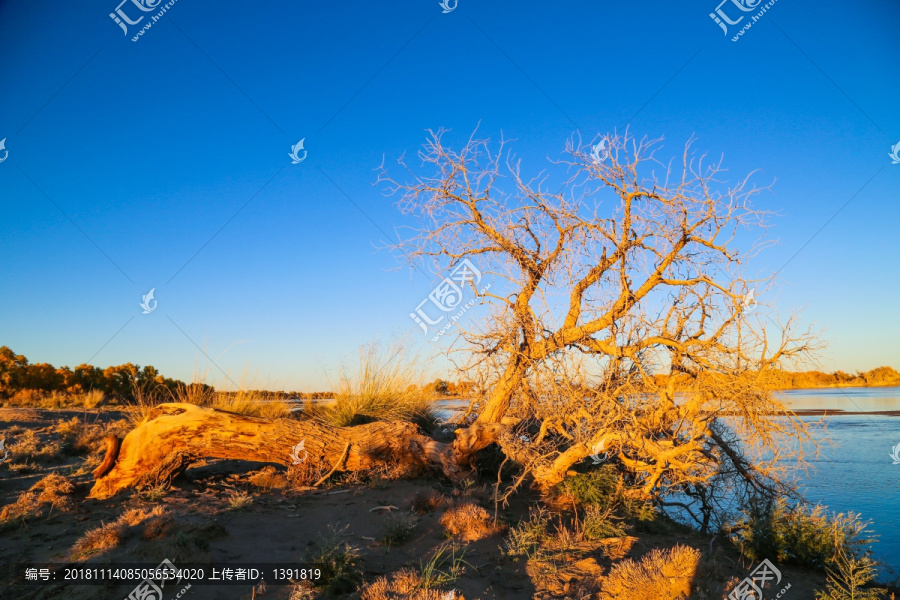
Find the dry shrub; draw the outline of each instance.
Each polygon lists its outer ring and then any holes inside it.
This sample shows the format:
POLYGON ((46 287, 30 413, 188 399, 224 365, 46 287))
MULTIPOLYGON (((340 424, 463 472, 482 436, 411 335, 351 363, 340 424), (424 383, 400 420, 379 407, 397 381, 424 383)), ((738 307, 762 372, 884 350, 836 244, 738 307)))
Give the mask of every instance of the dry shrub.
POLYGON ((34 430, 29 429, 19 436, 15 437, 15 442, 8 446, 11 456, 15 460, 52 460, 60 458, 62 454, 62 449, 59 443, 46 443, 42 442, 37 434, 34 430))
POLYGON ((56 508, 60 510, 68 510, 71 506, 71 499, 68 497, 74 492, 75 486, 65 477, 55 473, 45 477, 34 485, 29 491, 41 490, 41 493, 37 496, 37 501, 42 504, 50 504, 51 508, 56 508))
POLYGON ((654 549, 637 561, 628 559, 613 565, 603 585, 603 600, 611 600, 626 598, 633 600, 678 600, 689 596, 701 553, 693 548, 681 545, 677 545, 667 550, 654 549))
POLYGON ((288 486, 293 489, 309 487, 319 480, 330 468, 322 463, 308 459, 296 465, 289 466, 286 476, 288 486))
POLYGON ((117 521, 109 523, 88 531, 80 538, 76 542, 71 549, 70 553, 72 560, 82 560, 96 554, 108 551, 118 546, 124 536, 128 526, 117 521))
POLYGON ((21 524, 27 519, 39 516, 41 512, 41 506, 37 501, 37 495, 27 492, 20 495, 15 502, 4 507, 0 512, 0 529, 11 527, 17 523, 21 524))
POLYGON ((105 552, 117 547, 126 536, 130 528, 141 524, 151 519, 164 519, 168 516, 163 507, 156 507, 151 510, 135 509, 130 509, 126 511, 115 521, 90 530, 77 540, 70 551, 70 555, 73 560, 82 560, 96 554, 105 552))
POLYGON ((278 472, 274 466, 267 466, 255 473, 248 478, 249 483, 266 491, 273 489, 282 489, 288 486, 288 478, 283 474, 278 472))
POLYGON ((441 523, 448 535, 460 538, 465 541, 476 541, 497 533, 500 529, 493 522, 488 512, 483 508, 473 503, 463 503, 448 509, 441 518, 441 523))
POLYGON ((433 588, 427 589, 423 587, 425 583, 423 579, 416 571, 406 568, 396 572, 389 577, 381 576, 371 583, 364 586, 360 592, 360 600, 447 600, 451 598, 458 600, 464 600, 463 596, 454 590, 450 592, 438 590, 433 588))
MULTIPOLYGON (((248 416, 273 419, 290 417, 292 406, 284 401, 277 395, 255 390, 241 390, 237 392, 217 392, 211 387, 201 383, 195 382, 187 385, 180 385, 169 393, 168 401, 188 403, 248 416)), ((137 424, 143 419, 155 403, 155 399, 151 398, 145 400, 143 394, 133 410, 132 421, 137 424)))
POLYGON ((71 500, 68 496, 74 492, 75 487, 67 478, 55 473, 45 477, 35 484, 26 492, 20 495, 15 502, 4 507, 0 513, 0 528, 10 527, 17 523, 24 523, 27 519, 41 516, 45 506, 50 505, 51 509, 68 510, 72 504, 71 500))
POLYGON ((423 514, 434 511, 444 505, 447 500, 447 497, 433 489, 426 492, 420 492, 416 494, 412 501, 412 510, 418 514, 423 514))

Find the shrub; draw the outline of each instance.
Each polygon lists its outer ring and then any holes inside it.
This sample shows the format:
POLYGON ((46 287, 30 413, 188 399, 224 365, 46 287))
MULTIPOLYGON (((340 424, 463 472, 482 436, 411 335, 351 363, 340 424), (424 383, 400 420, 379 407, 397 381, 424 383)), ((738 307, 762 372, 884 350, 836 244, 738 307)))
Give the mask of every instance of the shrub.
POLYGON ((239 492, 235 492, 230 495, 228 502, 229 506, 232 510, 244 510, 252 504, 253 500, 249 494, 245 492, 237 493, 239 492))
POLYGON ((506 544, 508 554, 525 556, 530 558, 536 555, 540 547, 548 537, 549 517, 544 509, 538 508, 531 511, 528 520, 523 521, 510 529, 506 544))
POLYGON ((390 546, 400 543, 410 538, 414 530, 418 520, 412 515, 407 513, 397 513, 395 514, 389 514, 385 516, 382 526, 381 540, 385 545, 390 546))
POLYGON ((621 484, 619 475, 612 465, 604 465, 599 469, 584 473, 580 473, 569 477, 556 486, 558 492, 572 496, 579 505, 584 506, 594 505, 604 509, 613 507, 619 502, 621 494, 621 484))
POLYGON ((700 551, 690 547, 677 545, 669 550, 654 549, 639 560, 627 559, 613 565, 603 585, 602 598, 610 600, 626 598, 630 600, 675 600, 688 597, 700 557, 700 551))
POLYGON ((594 540, 605 539, 615 537, 622 537, 626 533, 624 527, 613 519, 611 509, 601 510, 597 505, 591 505, 586 508, 584 517, 581 526, 583 537, 589 540, 594 540))
POLYGON ((816 600, 880 600, 887 590, 879 588, 863 588, 875 578, 875 562, 868 556, 853 557, 840 550, 832 562, 833 566, 826 568, 827 576, 827 586, 825 591, 816 590, 816 600))
POLYGON ((319 585, 323 587, 325 595, 338 595, 355 591, 362 581, 362 574, 359 553, 358 549, 345 543, 340 536, 346 527, 340 530, 333 526, 329 526, 328 533, 322 537, 313 550, 307 554, 305 562, 314 564, 322 570, 322 577, 319 581, 319 585))
POLYGON ((499 528, 494 524, 488 512, 483 508, 471 502, 467 502, 453 507, 444 512, 440 522, 448 535, 459 538, 465 541, 476 541, 490 536, 497 532, 499 528))
POLYGON ((754 560, 768 559, 822 570, 841 553, 856 559, 873 540, 866 535, 868 523, 861 522, 858 515, 853 513, 828 514, 824 507, 801 504, 791 507, 781 498, 775 500, 757 497, 751 499, 742 519, 737 525, 733 539, 747 556, 754 560))

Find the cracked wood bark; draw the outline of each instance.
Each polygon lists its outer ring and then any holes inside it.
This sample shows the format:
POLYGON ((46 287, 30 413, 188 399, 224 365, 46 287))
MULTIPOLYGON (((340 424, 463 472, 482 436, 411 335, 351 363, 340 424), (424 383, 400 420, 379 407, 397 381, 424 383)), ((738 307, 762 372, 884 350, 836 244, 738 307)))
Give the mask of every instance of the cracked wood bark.
POLYGON ((126 435, 120 446, 109 444, 104 464, 115 462, 111 469, 97 479, 90 493, 91 498, 108 498, 126 489, 170 480, 201 458, 223 458, 291 465, 291 449, 302 441, 309 460, 331 464, 341 457, 349 443, 350 449, 340 468, 347 471, 364 470, 381 464, 401 462, 423 463, 441 469, 447 477, 456 478, 461 470, 452 461, 448 446, 419 433, 415 425, 403 422, 377 422, 354 427, 336 428, 312 421, 286 419, 272 420, 245 416, 184 403, 171 403, 155 406, 142 423, 126 435))

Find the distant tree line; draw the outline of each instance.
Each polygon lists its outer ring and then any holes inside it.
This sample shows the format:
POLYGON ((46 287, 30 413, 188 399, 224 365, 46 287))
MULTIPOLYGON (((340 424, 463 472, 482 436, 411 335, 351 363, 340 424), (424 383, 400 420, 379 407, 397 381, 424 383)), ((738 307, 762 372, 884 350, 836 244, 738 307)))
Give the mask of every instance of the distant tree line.
POLYGON ((57 367, 47 363, 39 363, 31 364, 24 355, 17 355, 8 346, 1 346, 0 351, 0 397, 9 397, 22 390, 36 390, 49 393, 54 392, 77 394, 95 390, 100 391, 107 395, 130 399, 136 386, 142 389, 163 388, 174 390, 179 386, 184 386, 183 382, 162 376, 156 368, 148 365, 143 367, 130 363, 117 366, 110 366, 104 369, 86 364, 81 364, 73 368, 67 366, 57 367))
MULTIPOLYGON (((7 398, 22 390, 76 394, 96 390, 108 395, 123 398, 132 398, 135 389, 175 392, 177 388, 188 385, 181 381, 164 377, 154 366, 141 366, 130 363, 102 368, 86 364, 81 364, 73 368, 67 366, 57 367, 47 363, 30 363, 24 355, 17 355, 8 346, 1 346, 0 351, 0 397, 7 398)), ((879 386, 900 385, 900 373, 887 365, 864 372, 860 371, 853 375, 840 371, 829 373, 814 371, 799 372, 781 371, 781 377, 784 388, 794 389, 798 388, 879 386)), ((423 392, 444 396, 469 396, 483 392, 471 381, 455 382, 441 379, 418 386, 423 392)), ((292 391, 268 391, 264 393, 285 398, 324 399, 334 397, 331 391, 306 392, 292 391)), ((202 386, 212 392, 213 388, 204 384, 190 384, 190 386, 202 386)))

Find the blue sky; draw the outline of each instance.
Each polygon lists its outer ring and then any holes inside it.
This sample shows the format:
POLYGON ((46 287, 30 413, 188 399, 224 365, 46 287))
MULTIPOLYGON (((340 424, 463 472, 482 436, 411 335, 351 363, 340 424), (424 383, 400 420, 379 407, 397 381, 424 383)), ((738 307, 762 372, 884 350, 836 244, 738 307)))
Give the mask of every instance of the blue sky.
MULTIPOLYGON (((900 364, 900 328, 896 314, 900 169, 887 155, 900 138, 900 68, 896 59, 900 5, 893 1, 776 3, 735 43, 710 18, 717 1, 618 3, 475 2, 463 0, 447 15, 436 2, 249 2, 179 0, 134 43, 130 40, 150 16, 124 34, 109 16, 118 0, 69 3, 0 0, 0 133, 9 155, 0 168, 0 341, 37 362, 154 365, 169 376, 190 379, 195 369, 210 370, 210 382, 223 383, 221 369, 240 382, 291 389, 321 389, 340 363, 354 358, 361 343, 405 337, 427 357, 439 353, 408 316, 434 284, 378 248, 405 220, 375 182, 378 164, 418 150, 429 128, 450 127, 452 140, 463 140, 479 123, 482 136, 512 138, 526 170, 544 168, 576 130, 588 138, 626 127, 636 136, 666 137, 665 151, 676 156, 692 134, 698 150, 721 155, 734 178, 759 168, 761 181, 776 180, 772 192, 758 197, 759 207, 780 212, 769 235, 781 242, 753 260, 750 273, 780 272, 780 285, 761 298, 783 314, 803 308, 803 321, 823 329, 829 344, 821 366, 853 370, 900 364), (303 137, 308 159, 293 166, 287 153, 303 137), (137 304, 154 287, 158 308, 145 316, 137 304)), ((132 20, 143 14, 129 0, 121 8, 132 20)), ((730 2, 721 8, 734 19, 741 13, 730 2)))

